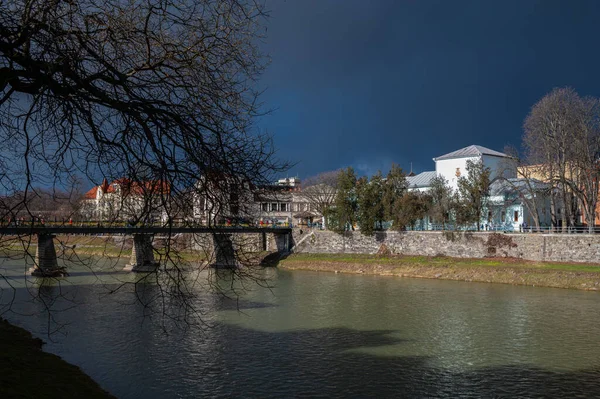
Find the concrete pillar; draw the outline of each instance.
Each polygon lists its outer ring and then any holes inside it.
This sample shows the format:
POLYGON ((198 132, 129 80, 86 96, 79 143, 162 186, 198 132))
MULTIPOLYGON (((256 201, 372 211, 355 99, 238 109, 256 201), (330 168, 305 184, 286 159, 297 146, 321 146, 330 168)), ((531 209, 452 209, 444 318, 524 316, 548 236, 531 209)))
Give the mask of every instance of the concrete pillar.
POLYGON ((41 277, 59 277, 68 275, 65 267, 59 267, 57 261, 56 252, 53 241, 54 236, 53 234, 37 233, 38 243, 35 259, 35 264, 30 270, 31 275, 41 277))
POLYGON ((153 272, 159 267, 159 262, 155 262, 152 244, 152 234, 136 233, 138 234, 133 234, 133 244, 130 263, 124 267, 124 271, 143 272, 153 272))
POLYGON ((211 267, 222 268, 235 268, 239 266, 239 262, 236 260, 235 251, 233 245, 232 238, 232 234, 224 233, 213 233, 213 240, 215 256, 215 262, 210 265, 211 267))

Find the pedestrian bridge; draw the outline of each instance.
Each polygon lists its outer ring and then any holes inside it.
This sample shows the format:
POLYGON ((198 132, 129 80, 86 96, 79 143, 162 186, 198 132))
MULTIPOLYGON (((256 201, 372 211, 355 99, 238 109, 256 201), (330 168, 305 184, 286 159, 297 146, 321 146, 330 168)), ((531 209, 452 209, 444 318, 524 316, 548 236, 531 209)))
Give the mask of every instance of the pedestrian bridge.
POLYGON ((159 226, 126 227, 112 226, 59 226, 31 225, 29 226, 0 226, 0 235, 19 236, 37 235, 38 244, 31 274, 35 276, 46 277, 54 277, 67 275, 66 270, 58 265, 53 238, 58 234, 82 234, 95 235, 100 234, 123 235, 129 235, 133 237, 133 245, 130 262, 124 269, 133 272, 154 272, 160 264, 155 261, 152 240, 155 234, 169 235, 182 233, 197 234, 208 234, 212 236, 216 261, 211 266, 220 267, 237 267, 232 238, 232 234, 259 234, 262 249, 267 250, 267 234, 274 234, 278 252, 289 252, 292 231, 291 227, 246 227, 234 226, 230 227, 182 226, 163 227, 159 226))

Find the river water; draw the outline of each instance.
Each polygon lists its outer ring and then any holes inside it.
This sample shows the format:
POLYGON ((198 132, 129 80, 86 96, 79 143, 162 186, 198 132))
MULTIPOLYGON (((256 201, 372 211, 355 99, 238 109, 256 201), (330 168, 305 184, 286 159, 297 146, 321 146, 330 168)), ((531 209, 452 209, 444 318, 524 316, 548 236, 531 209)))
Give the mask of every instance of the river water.
MULTIPOLYGON (((95 275, 82 269, 63 281, 39 289, 31 279, 27 284, 17 277, 24 267, 18 261, 5 261, 0 271, 17 287, 12 311, 4 314, 10 321, 24 327, 48 342, 44 348, 79 366, 107 390, 119 398, 236 397, 262 398, 315 397, 508 397, 600 397, 600 293, 477 283, 276 270, 263 271, 273 288, 269 289, 250 284, 237 300, 212 293, 203 283, 194 289, 203 290, 195 302, 202 309, 207 328, 172 329, 173 324, 149 315, 149 310, 134 300, 135 285, 127 285, 113 294, 106 294, 132 277, 109 269, 95 275), (45 308, 53 309, 49 319, 45 308)), ((154 284, 147 284, 143 296, 150 297, 158 292, 154 284)), ((5 284, 0 302, 5 304, 11 298, 5 284)))

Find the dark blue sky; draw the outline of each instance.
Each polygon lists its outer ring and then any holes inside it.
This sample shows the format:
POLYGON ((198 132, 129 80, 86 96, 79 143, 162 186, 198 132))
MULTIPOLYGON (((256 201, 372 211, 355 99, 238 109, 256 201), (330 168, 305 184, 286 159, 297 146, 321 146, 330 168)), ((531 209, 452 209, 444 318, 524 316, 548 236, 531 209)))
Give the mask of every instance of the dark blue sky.
POLYGON ((506 144, 520 145, 523 121, 531 106, 554 87, 571 86, 582 95, 600 96, 600 1, 460 1, 272 0, 266 4, 271 11, 265 48, 272 61, 260 83, 267 89, 262 100, 275 111, 259 121, 260 127, 273 134, 279 157, 298 163, 287 174, 303 178, 324 171, 352 165, 360 174, 371 174, 380 169, 386 172, 393 161, 408 170, 412 161, 415 172, 434 169, 432 158, 471 144, 477 144, 501 151, 506 144))

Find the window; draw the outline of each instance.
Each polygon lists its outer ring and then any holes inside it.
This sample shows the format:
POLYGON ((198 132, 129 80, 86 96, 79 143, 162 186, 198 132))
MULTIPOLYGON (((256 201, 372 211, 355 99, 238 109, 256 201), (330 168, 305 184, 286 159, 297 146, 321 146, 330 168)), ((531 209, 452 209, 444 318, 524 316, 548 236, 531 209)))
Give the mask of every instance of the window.
POLYGON ((514 222, 518 222, 519 220, 519 211, 514 211, 514 222))
POLYGON ((284 212, 287 211, 287 203, 281 203, 280 206, 280 211, 284 212))
POLYGON ((488 222, 491 222, 492 220, 492 212, 490 211, 488 211, 488 222))
POLYGON ((262 211, 267 212, 268 212, 268 203, 262 203, 261 206, 262 211))
POLYGON ((271 203, 271 210, 272 212, 276 212, 278 210, 277 207, 277 203, 271 203))
POLYGON ((506 221, 506 213, 507 212, 503 211, 501 213, 501 221, 504 222, 506 221))

